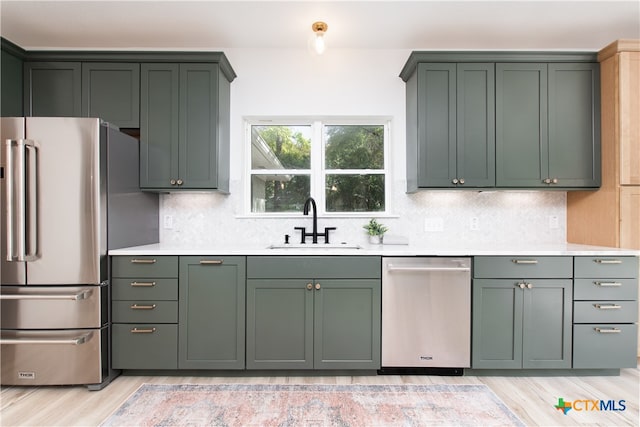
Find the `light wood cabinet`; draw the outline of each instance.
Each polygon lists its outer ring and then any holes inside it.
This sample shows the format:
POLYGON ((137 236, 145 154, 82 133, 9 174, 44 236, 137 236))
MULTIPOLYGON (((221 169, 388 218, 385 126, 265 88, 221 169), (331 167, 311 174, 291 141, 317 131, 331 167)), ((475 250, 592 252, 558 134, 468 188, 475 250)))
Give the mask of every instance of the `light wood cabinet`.
POLYGON ((594 192, 586 191, 571 192, 567 194, 567 241, 577 243, 640 249, 640 157, 640 70, 640 40, 619 40, 603 48, 598 55, 601 79, 602 183, 600 190, 594 192))

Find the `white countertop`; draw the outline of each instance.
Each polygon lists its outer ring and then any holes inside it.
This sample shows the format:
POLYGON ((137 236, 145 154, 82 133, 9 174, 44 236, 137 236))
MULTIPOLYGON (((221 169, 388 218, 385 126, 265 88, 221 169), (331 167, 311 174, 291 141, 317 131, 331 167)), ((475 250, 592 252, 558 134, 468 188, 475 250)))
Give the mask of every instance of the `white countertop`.
POLYGON ((299 244, 293 245, 289 248, 270 248, 266 245, 254 245, 250 244, 238 245, 213 244, 205 246, 180 245, 159 243, 154 244, 111 250, 108 255, 140 256, 145 255, 155 256, 168 255, 200 256, 207 255, 225 256, 238 255, 354 255, 358 256, 369 255, 394 256, 541 256, 556 256, 560 255, 577 256, 640 256, 640 250, 571 244, 550 244, 546 245, 517 243, 496 245, 488 244, 452 244, 422 245, 418 244, 402 245, 377 245, 361 244, 359 249, 337 247, 333 245, 327 247, 320 243, 316 245, 308 244, 303 247, 299 244))

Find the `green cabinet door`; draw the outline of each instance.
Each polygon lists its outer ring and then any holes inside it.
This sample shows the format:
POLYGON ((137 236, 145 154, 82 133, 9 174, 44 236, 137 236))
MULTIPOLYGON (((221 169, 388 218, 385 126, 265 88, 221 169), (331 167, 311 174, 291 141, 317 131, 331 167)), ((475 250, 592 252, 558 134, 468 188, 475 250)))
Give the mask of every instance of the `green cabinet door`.
POLYGON ((456 121, 456 155, 458 188, 475 187, 495 187, 495 80, 494 63, 461 63, 457 66, 456 121))
POLYGON ((548 169, 547 89, 547 65, 532 63, 498 63, 496 67, 496 186, 501 187, 545 187, 543 180, 549 176, 548 169))
POLYGON ((513 279, 473 279, 472 367, 494 369, 549 368, 571 368, 572 281, 568 279, 517 280, 513 279))
POLYGON ((247 369, 313 369, 313 282, 299 279, 247 279, 247 334, 246 361, 247 369))
POLYGON ((418 67, 418 90, 417 109, 418 113, 417 122, 418 129, 417 140, 417 158, 407 160, 413 162, 417 161, 418 187, 455 187, 453 180, 456 176, 456 64, 446 63, 420 63, 418 67))
POLYGON ((86 117, 98 117, 122 128, 140 128, 139 118, 140 108, 140 65, 135 63, 82 63, 82 115, 86 117))
POLYGON ((381 311, 381 284, 379 280, 371 279, 323 279, 316 282, 314 293, 314 369, 380 369, 381 311))
POLYGON ((245 257, 216 257, 182 256, 180 260, 179 299, 179 349, 178 368, 183 369, 245 369, 245 257))
POLYGON ((599 64, 589 63, 563 64, 548 64, 548 86, 549 176, 552 180, 557 180, 557 186, 566 187, 599 187, 601 182, 600 149, 600 113, 599 64))
POLYGON ((417 123, 408 126, 417 126, 417 147, 408 158, 408 174, 417 174, 417 186, 421 188, 446 188, 493 187, 495 183, 494 65, 490 63, 419 63, 417 75, 417 123), (416 167, 410 164, 416 162, 416 167))
POLYGON ((179 64, 150 64, 141 64, 141 91, 140 102, 141 106, 140 125, 140 188, 145 189, 155 189, 172 188, 171 182, 175 182, 179 175, 178 167, 179 115, 179 64))
POLYGON ((43 117, 82 117, 81 102, 81 64, 77 62, 24 62, 24 112, 26 116, 43 117))
POLYGON ((197 189, 214 189, 218 187, 217 177, 218 151, 217 119, 218 115, 218 78, 219 72, 217 64, 180 64, 180 106, 179 111, 180 117, 179 177, 183 182, 182 188, 197 189))
POLYGON ((522 367, 522 348, 523 306, 522 291, 514 280, 486 279, 473 279, 472 345, 472 368, 517 369, 522 367))
POLYGON ((523 335, 522 368, 571 368, 572 332, 572 280, 566 279, 544 279, 527 281, 527 288, 522 291, 523 299, 523 335))

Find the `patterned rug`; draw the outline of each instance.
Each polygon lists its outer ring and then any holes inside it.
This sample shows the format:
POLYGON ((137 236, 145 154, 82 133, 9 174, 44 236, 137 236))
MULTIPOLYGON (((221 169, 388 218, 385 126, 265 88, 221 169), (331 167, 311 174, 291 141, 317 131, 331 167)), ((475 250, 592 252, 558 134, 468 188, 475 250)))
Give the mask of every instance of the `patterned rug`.
POLYGON ((101 426, 313 426, 468 426, 520 426, 524 425, 486 385, 257 385, 235 384, 209 385, 162 385, 142 384, 101 426))

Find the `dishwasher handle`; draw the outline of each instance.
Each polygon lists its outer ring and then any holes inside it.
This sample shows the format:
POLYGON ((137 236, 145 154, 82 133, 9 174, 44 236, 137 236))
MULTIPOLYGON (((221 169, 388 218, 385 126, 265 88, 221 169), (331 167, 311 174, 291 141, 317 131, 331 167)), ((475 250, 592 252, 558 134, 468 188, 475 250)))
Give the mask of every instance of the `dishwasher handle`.
POLYGON ((466 272, 470 271, 470 267, 460 266, 445 267, 437 266, 439 267, 421 266, 397 266, 392 264, 388 264, 387 269, 390 273, 395 271, 400 272, 432 272, 451 271, 455 271, 466 272))

